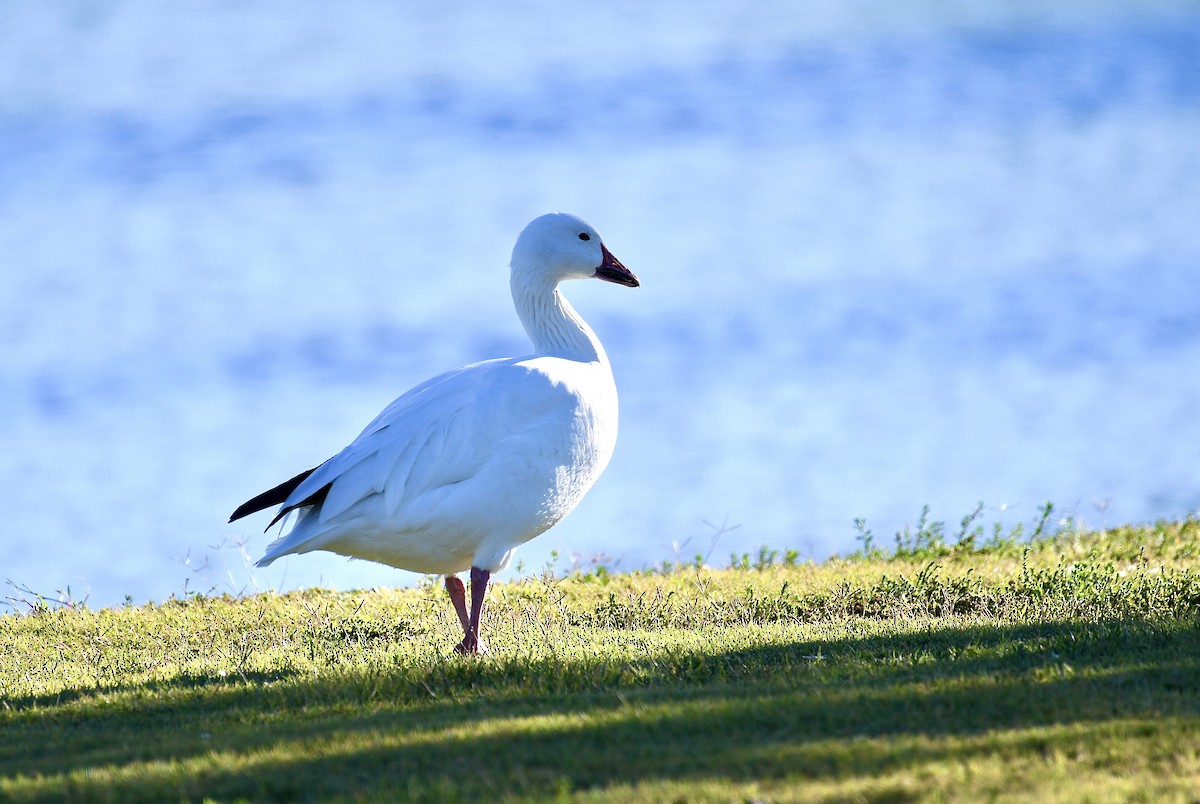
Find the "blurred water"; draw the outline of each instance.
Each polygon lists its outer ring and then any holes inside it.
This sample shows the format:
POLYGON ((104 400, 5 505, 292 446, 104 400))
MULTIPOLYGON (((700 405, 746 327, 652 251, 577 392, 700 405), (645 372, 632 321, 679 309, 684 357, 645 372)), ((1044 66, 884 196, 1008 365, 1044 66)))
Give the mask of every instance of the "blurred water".
POLYGON ((566 290, 606 343, 622 394, 622 436, 611 469, 576 514, 518 553, 530 569, 554 551, 620 557, 625 568, 710 550, 715 525, 741 526, 720 535, 711 561, 765 543, 818 557, 852 548, 856 516, 884 537, 931 504, 934 515, 956 520, 982 499, 1004 523, 1031 519, 1047 498, 1092 524, 1180 516, 1200 508, 1200 272, 1200 13, 1192 4, 976 5, 832 3, 797 11, 753 5, 647 9, 619 2, 587 19, 567 20, 536 2, 444 12, 362 2, 331 12, 262 1, 162 13, 136 2, 6 6, 0 17, 0 485, 7 490, 0 575, 46 593, 67 587, 96 604, 161 597, 184 590, 405 583, 412 575, 314 553, 250 574, 235 541, 255 558, 270 537, 224 519, 241 500, 336 451, 391 398, 431 374, 473 360, 526 350, 507 297, 506 260, 516 233, 535 214, 559 208, 586 216, 645 284, 635 292, 593 282, 566 290))

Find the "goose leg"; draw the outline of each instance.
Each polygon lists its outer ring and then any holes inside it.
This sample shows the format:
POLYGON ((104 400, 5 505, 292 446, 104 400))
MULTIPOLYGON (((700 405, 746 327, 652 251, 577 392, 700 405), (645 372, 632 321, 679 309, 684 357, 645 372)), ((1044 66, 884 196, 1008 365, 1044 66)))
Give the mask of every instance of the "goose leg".
POLYGON ((463 641, 456 648, 456 652, 463 654, 479 654, 487 651, 487 647, 479 638, 482 610, 490 575, 489 571, 471 567, 471 608, 469 621, 463 641))
POLYGON ((465 634, 469 632, 469 618, 466 607, 466 601, 464 584, 457 576, 451 575, 447 575, 444 582, 457 614, 465 634))

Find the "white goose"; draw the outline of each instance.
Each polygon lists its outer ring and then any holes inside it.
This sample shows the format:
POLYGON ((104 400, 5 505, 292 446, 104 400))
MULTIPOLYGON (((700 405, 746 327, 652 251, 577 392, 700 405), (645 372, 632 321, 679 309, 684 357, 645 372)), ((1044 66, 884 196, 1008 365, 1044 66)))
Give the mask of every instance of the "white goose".
POLYGON ((599 340, 556 288, 562 280, 592 277, 637 288, 639 280, 609 252, 592 226, 568 214, 547 214, 532 221, 519 236, 511 257, 510 285, 515 309, 535 349, 531 356, 482 361, 430 379, 397 398, 346 448, 325 462, 242 504, 229 521, 281 504, 271 526, 292 512, 299 514, 291 530, 271 543, 257 565, 262 567, 287 554, 324 550, 418 572, 442 574, 465 634, 457 652, 481 653, 480 620, 490 574, 506 567, 516 548, 556 524, 579 503, 609 462, 617 436, 617 394, 608 360, 599 340), (471 605, 468 613, 464 585, 455 573, 471 569, 471 605))

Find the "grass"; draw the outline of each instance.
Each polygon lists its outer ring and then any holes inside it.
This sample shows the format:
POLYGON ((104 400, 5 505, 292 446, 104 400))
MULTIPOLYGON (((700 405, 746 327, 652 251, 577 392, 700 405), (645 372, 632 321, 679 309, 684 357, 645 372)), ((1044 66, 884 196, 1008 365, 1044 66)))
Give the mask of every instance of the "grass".
POLYGON ((860 551, 814 565, 789 552, 732 557, 733 568, 717 570, 675 563, 652 572, 611 574, 602 567, 560 578, 551 574, 495 587, 486 617, 491 655, 478 660, 451 656, 457 624, 439 583, 413 589, 202 597, 98 611, 27 600, 28 613, 0 617, 0 800, 50 801, 493 799, 655 801, 908 801, 912 800, 1195 801, 1200 772, 1200 520, 1087 532, 1069 527, 1047 534, 1049 511, 1029 532, 984 533, 970 516, 954 534, 925 516, 884 551, 863 525, 860 551))

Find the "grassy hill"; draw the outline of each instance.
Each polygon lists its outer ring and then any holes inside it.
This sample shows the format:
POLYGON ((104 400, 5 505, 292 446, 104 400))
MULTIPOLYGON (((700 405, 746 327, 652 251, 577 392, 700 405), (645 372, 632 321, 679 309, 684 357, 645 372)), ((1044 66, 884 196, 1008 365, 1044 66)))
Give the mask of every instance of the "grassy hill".
POLYGON ((0 618, 0 800, 492 800, 498 798, 681 801, 1007 800, 1195 801, 1200 773, 1200 520, 1057 534, 985 533, 968 518, 955 538, 923 519, 883 551, 865 529, 860 553, 815 564, 766 551, 721 570, 676 565, 640 574, 593 571, 495 586, 485 618, 491 654, 480 659, 450 655, 461 633, 440 585, 346 593, 319 590, 238 598, 193 596, 160 604, 98 611, 28 602, 29 612, 0 618))

